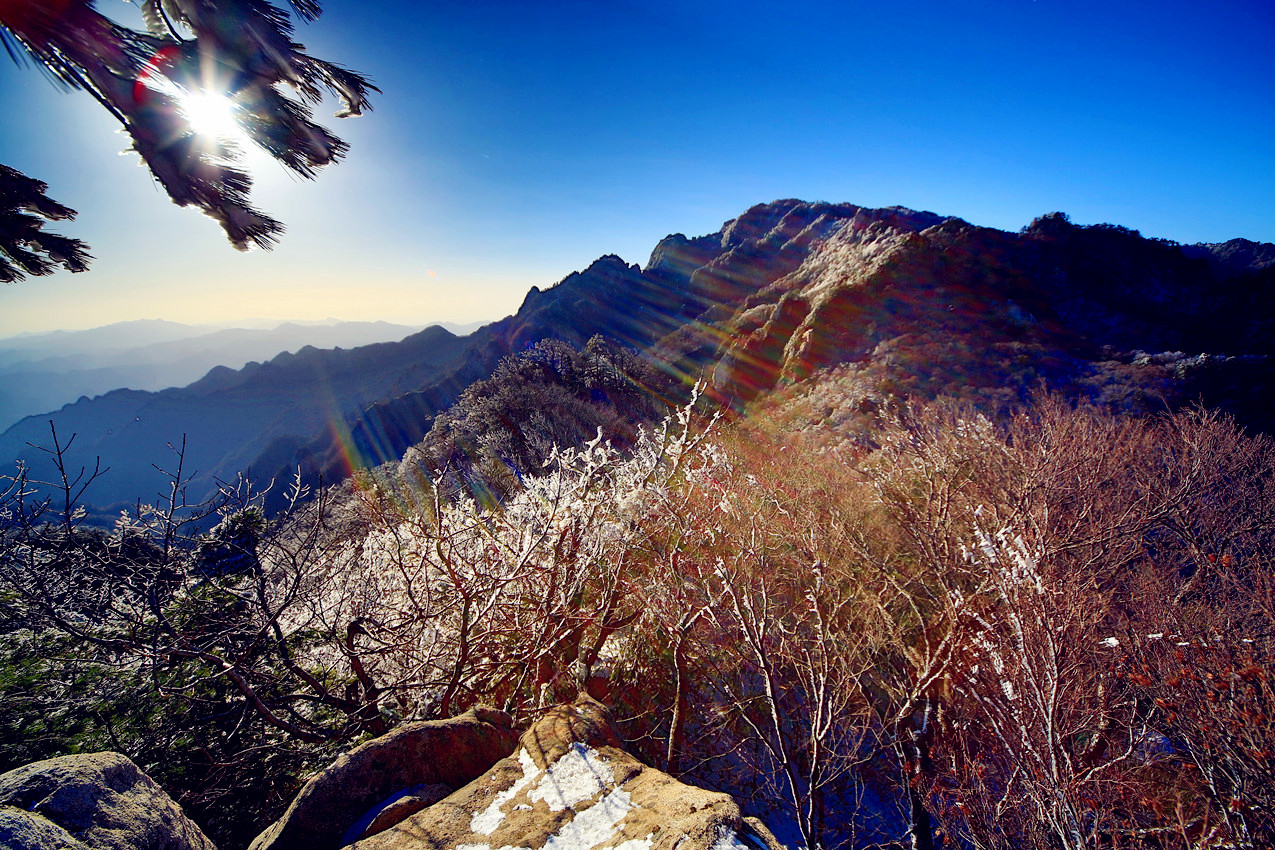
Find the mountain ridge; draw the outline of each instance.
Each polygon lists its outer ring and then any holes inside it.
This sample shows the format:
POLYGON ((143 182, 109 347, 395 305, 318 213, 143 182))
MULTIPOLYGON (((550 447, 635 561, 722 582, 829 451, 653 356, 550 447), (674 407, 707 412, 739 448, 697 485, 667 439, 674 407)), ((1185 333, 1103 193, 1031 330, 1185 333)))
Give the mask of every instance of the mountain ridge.
MULTIPOLYGON (((993 407, 1016 404, 1043 386, 1092 400, 1146 410, 1210 395, 1246 422, 1264 427, 1275 420, 1267 395, 1275 308, 1268 296, 1275 273, 1275 246, 1241 240, 1192 247, 1149 238, 1115 225, 1078 226, 1057 212, 1040 217, 1016 234, 977 226, 955 217, 897 207, 879 209, 788 199, 754 206, 713 233, 695 237, 675 233, 656 243, 644 268, 607 254, 546 288, 532 287, 515 313, 459 339, 440 329, 349 351, 305 349, 236 370, 216 369, 186 387, 152 396, 117 395, 104 402, 142 460, 144 442, 152 456, 186 430, 201 493, 245 469, 265 481, 289 475, 300 466, 310 481, 338 481, 358 466, 397 461, 472 382, 488 377, 502 359, 552 337, 579 347, 596 334, 647 354, 686 386, 706 375, 718 400, 735 405, 829 367, 849 363, 866 381, 868 408, 894 395, 927 397, 948 390, 993 407), (249 438, 232 439, 233 430, 252 432, 249 438)), ((126 441, 99 434, 107 419, 83 399, 64 412, 60 432, 92 430, 79 446, 112 462, 110 450, 126 441)), ((41 436, 29 423, 0 437, 0 454, 41 436)), ((130 502, 144 492, 139 476, 110 489, 130 502)))
POLYGON ((387 392, 396 366, 404 362, 441 364, 453 358, 463 347, 462 339, 435 325, 396 343, 380 343, 347 350, 337 349, 322 353, 312 348, 302 354, 283 353, 264 363, 253 362, 238 370, 215 369, 203 378, 184 387, 154 392, 118 390, 94 399, 82 399, 47 417, 27 417, 0 434, 0 449, 39 471, 42 453, 27 444, 48 445, 48 420, 54 420, 62 437, 77 434, 77 459, 100 456, 112 469, 111 478, 101 481, 98 504, 153 500, 165 481, 149 466, 171 464, 169 448, 186 443, 185 469, 192 472, 190 497, 197 502, 214 493, 217 480, 232 481, 272 436, 299 428, 314 432, 328 419, 339 419, 355 409, 363 397, 387 392))

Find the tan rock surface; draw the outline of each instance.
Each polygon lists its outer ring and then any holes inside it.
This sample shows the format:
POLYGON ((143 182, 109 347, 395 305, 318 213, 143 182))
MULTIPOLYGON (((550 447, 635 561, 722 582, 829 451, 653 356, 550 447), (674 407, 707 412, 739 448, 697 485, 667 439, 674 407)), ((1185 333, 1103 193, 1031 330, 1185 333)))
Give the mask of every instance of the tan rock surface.
POLYGON ((332 850, 343 845, 347 832, 368 813, 383 802, 412 787, 442 784, 454 789, 464 786, 511 752, 517 739, 509 716, 500 711, 479 707, 449 720, 406 724, 343 755, 305 785, 281 819, 261 833, 251 845, 251 850, 332 850))
POLYGON ((517 751, 468 785, 392 828, 352 845, 357 850, 509 850, 522 847, 531 850, 673 850, 729 850, 735 848, 762 849, 779 846, 761 823, 743 819, 739 807, 729 796, 692 787, 644 765, 621 749, 605 707, 583 695, 574 705, 556 707, 522 736, 517 751))

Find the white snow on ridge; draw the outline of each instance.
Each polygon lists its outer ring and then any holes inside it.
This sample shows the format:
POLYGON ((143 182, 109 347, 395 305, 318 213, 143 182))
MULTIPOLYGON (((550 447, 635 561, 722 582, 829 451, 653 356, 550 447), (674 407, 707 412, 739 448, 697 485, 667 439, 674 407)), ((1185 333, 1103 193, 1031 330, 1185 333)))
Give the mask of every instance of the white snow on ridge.
POLYGON ((612 770, 598 752, 582 743, 572 743, 570 749, 552 765, 548 768, 540 782, 528 795, 531 801, 544 800, 552 811, 561 811, 566 808, 572 808, 602 792, 615 781, 612 770))
MULTIPOLYGON (((635 807, 628 792, 617 787, 596 803, 576 815, 574 819, 562 826, 558 833, 550 837, 542 850, 588 850, 614 838, 617 825, 635 807)), ((648 837, 646 847, 650 846, 648 837)))
MULTIPOLYGON (((490 835, 506 817, 500 808, 516 796, 528 785, 538 777, 541 772, 525 749, 520 749, 519 760, 524 774, 507 789, 497 793, 487 808, 472 817, 470 827, 473 832, 484 835, 490 835)), ((471 850, 481 847, 485 850, 491 850, 484 845, 462 845, 471 850)), ((463 850, 460 846, 456 850, 463 850)))

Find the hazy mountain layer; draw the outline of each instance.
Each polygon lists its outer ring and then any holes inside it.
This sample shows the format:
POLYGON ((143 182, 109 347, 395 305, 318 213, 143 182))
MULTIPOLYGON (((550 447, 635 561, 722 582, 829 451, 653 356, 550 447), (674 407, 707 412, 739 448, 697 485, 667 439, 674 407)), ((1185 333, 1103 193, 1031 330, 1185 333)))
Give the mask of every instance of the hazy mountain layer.
POLYGON ((54 421, 63 442, 77 434, 72 458, 77 467, 99 456, 112 468, 85 497, 89 502, 101 505, 140 500, 152 503, 166 486, 164 476, 151 467, 153 463, 171 470, 176 459, 171 448, 186 442, 184 475, 192 477, 189 497, 198 500, 212 492, 215 479, 233 480, 238 472, 247 469, 270 441, 285 434, 314 434, 329 423, 341 423, 368 400, 387 395, 400 375, 412 367, 439 369, 459 355, 465 346, 464 340, 437 326, 397 342, 323 351, 307 346, 295 354, 283 353, 265 363, 252 362, 238 370, 218 366, 200 380, 185 387, 153 392, 118 390, 91 400, 85 398, 48 416, 26 418, 0 435, 0 456, 25 460, 40 479, 51 474, 44 454, 27 444, 50 445, 49 419, 54 421))
POLYGON ((28 333, 0 339, 0 368, 22 360, 37 360, 69 353, 100 353, 190 338, 219 330, 218 326, 192 325, 158 319, 143 319, 116 323, 85 330, 60 330, 48 332, 28 333))
MULTIPOLYGON (((210 331, 205 328, 158 321, 128 322, 82 332, 60 332, 0 341, 0 430, 28 415, 52 411, 83 396, 93 397, 115 389, 156 390, 190 384, 218 365, 237 369, 254 360, 265 361, 284 351, 295 351, 308 344, 318 348, 349 347, 399 340, 422 328, 381 322, 345 322, 323 325, 284 323, 272 328, 228 328, 210 331), (188 335, 172 339, 185 328, 188 335)), ((460 335, 474 329, 456 325, 448 329, 460 335)))

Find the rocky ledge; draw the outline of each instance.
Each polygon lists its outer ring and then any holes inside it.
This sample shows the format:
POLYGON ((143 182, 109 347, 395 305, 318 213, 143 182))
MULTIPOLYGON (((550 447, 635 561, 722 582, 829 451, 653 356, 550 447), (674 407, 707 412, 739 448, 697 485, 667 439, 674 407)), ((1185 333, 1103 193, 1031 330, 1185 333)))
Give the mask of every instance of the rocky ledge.
MULTIPOLYGON (((623 750, 606 707, 584 694, 573 704, 554 707, 519 737, 506 713, 479 707, 449 720, 408 724, 350 751, 310 779, 283 816, 255 839, 250 850, 499 850, 783 850, 762 822, 746 817, 730 796, 689 786, 636 760, 623 750)), ((0 850, 217 850, 161 789, 122 754, 97 752, 36 762, 0 776, 0 850)))
POLYGON ((572 850, 595 848, 614 850, 759 850, 781 847, 761 822, 745 817, 731 797, 686 785, 641 763, 622 750, 605 707, 584 695, 573 704, 555 707, 521 736, 516 750, 463 788, 381 832, 354 842, 354 850, 572 850))

